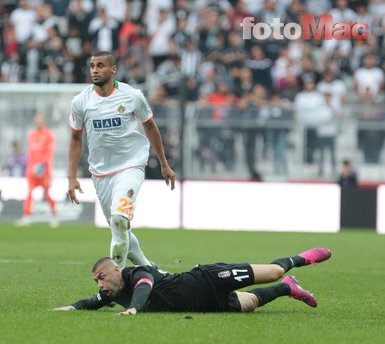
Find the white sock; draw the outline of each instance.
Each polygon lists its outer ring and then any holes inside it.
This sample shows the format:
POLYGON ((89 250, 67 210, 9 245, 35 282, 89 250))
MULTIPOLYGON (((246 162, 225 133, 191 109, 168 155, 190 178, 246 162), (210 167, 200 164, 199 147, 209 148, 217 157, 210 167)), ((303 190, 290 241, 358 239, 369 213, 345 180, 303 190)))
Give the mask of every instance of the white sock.
POLYGON ((132 232, 130 229, 129 234, 129 243, 130 243, 129 247, 129 251, 127 257, 134 265, 151 265, 151 262, 146 258, 141 249, 140 246, 139 242, 137 238, 132 232))
POLYGON ((126 264, 127 256, 129 249, 129 240, 130 242, 128 226, 129 222, 125 217, 118 215, 113 215, 110 222, 110 225, 112 236, 110 248, 110 257, 122 268, 124 268, 126 264))

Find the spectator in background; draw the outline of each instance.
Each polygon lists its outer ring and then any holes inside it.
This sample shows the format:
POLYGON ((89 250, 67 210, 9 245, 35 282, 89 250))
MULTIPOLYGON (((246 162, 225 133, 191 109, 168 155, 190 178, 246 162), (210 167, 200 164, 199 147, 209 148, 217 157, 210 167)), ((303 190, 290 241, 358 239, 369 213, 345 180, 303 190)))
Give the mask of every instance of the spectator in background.
POLYGON ((9 58, 3 59, 5 60, 1 63, 1 67, 0 71, 1 73, 0 82, 4 82, 17 83, 21 81, 22 77, 22 67, 20 63, 20 57, 19 52, 15 51, 10 54, 9 58))
POLYGON ((156 71, 160 64, 166 60, 171 52, 171 37, 175 30, 175 19, 167 8, 161 8, 155 26, 152 26, 154 31, 149 31, 149 39, 148 52, 152 59, 153 67, 153 71, 156 71))
POLYGON ((127 1, 125 0, 96 0, 96 5, 97 9, 102 9, 105 11, 106 15, 109 19, 112 19, 117 22, 120 26, 124 20, 127 10, 127 1))
POLYGON ((171 50, 175 53, 176 53, 180 54, 183 49, 185 49, 188 41, 191 41, 192 37, 188 34, 187 29, 187 19, 183 18, 180 18, 177 22, 177 27, 175 31, 171 36, 170 40, 171 50))
POLYGON ((28 194, 23 206, 23 217, 15 223, 18 226, 25 226, 30 224, 30 217, 32 213, 32 192, 36 187, 41 186, 44 191, 44 196, 50 207, 52 215, 51 221, 49 222, 51 227, 58 227, 58 222, 56 219, 56 203, 51 197, 49 193, 49 189, 51 185, 52 179, 53 161, 55 149, 55 138, 53 133, 50 129, 46 127, 44 115, 38 113, 34 118, 35 129, 30 132, 28 136, 28 149, 26 175, 28 182, 28 194))
POLYGON ((68 25, 72 25, 77 27, 80 31, 80 34, 83 39, 89 39, 89 24, 93 17, 94 5, 91 0, 71 0, 67 10, 68 14, 68 25))
MULTIPOLYGON (((262 10, 258 12, 256 16, 257 20, 256 22, 271 23, 273 22, 274 18, 280 18, 281 22, 286 22, 286 14, 284 10, 279 6, 282 1, 274 0, 265 0, 264 5, 262 10)), ((282 45, 288 44, 283 40, 276 40, 272 36, 265 41, 264 42, 264 50, 267 57, 274 61, 278 58, 282 45)))
POLYGON ((19 44, 17 40, 16 34, 16 30, 14 24, 6 17, 4 17, 4 19, 1 24, 0 28, 2 36, 1 38, 0 53, 0 58, 5 58, 9 57, 12 53, 17 52, 19 48, 19 44))
POLYGON ((181 60, 179 56, 175 54, 169 56, 169 58, 160 64, 157 69, 156 73, 162 80, 162 85, 163 83, 168 97, 174 97, 179 94, 180 84, 180 80, 175 76, 180 72, 181 66, 181 60))
POLYGON ((272 71, 272 75, 274 83, 274 88, 286 97, 293 100, 294 96, 300 89, 300 84, 298 76, 301 72, 301 68, 289 55, 288 47, 284 47, 280 49, 279 57, 276 60, 273 66, 272 71))
MULTIPOLYGON (((325 61, 332 56, 335 58, 339 58, 341 62, 345 67, 349 65, 348 60, 350 56, 352 48, 352 42, 349 40, 340 40, 332 39, 330 40, 324 40, 322 43, 322 47, 325 61)), ((337 23, 344 23, 351 24, 355 23, 357 18, 356 14, 353 10, 348 7, 348 0, 336 0, 336 7, 331 9, 328 14, 332 16, 332 22, 334 26, 337 23)))
POLYGON ((244 67, 239 70, 239 74, 238 75, 234 77, 234 85, 233 83, 234 94, 239 98, 243 97, 246 94, 251 92, 254 86, 252 74, 249 68, 245 67, 244 67))
POLYGON ((300 75, 301 85, 303 86, 305 80, 309 79, 313 79, 316 85, 320 81, 321 77, 320 73, 318 72, 315 64, 313 60, 310 56, 304 56, 302 59, 301 73, 300 75))
POLYGON ((15 26, 16 34, 16 38, 19 44, 25 44, 32 35, 34 26, 38 18, 36 12, 29 5, 27 0, 19 0, 19 6, 11 13, 10 18, 11 23, 15 26))
POLYGON ((244 61, 245 61, 247 57, 247 53, 244 48, 244 41, 238 33, 234 31, 230 31, 227 36, 227 44, 225 50, 221 53, 220 57, 222 62, 228 71, 230 71, 234 68, 240 68, 244 65, 244 61))
POLYGON ((290 22, 294 22, 300 24, 302 15, 306 13, 308 11, 305 11, 305 6, 303 0, 292 0, 289 5, 286 11, 287 21, 290 22))
POLYGON ((26 168, 26 159, 25 155, 21 152, 21 148, 19 142, 15 141, 13 142, 12 143, 12 151, 7 160, 7 165, 8 175, 14 177, 21 177, 25 176, 26 168))
POLYGON ((374 54, 369 54, 364 57, 363 62, 363 67, 359 68, 354 74, 354 84, 358 97, 364 101, 369 95, 372 101, 377 101, 381 91, 384 85, 384 71, 380 68, 376 66, 376 60, 374 54))
POLYGON ((343 163, 342 170, 338 180, 338 184, 343 188, 356 188, 358 185, 356 172, 354 171, 350 160, 344 160, 343 163))
POLYGON ((315 90, 315 83, 313 79, 310 78, 304 81, 304 89, 295 96, 295 108, 297 121, 303 125, 305 130, 304 151, 304 162, 311 164, 314 162, 314 154, 317 148, 318 139, 317 136, 316 128, 322 120, 322 112, 325 105, 325 101, 323 96, 320 92, 315 90))
POLYGON ((49 38, 49 31, 55 30, 56 22, 56 18, 52 14, 52 8, 50 4, 45 4, 40 6, 36 8, 37 19, 34 25, 33 30, 32 38, 37 42, 46 42, 49 38))
POLYGON ((385 137, 385 132, 382 128, 382 124, 384 120, 384 113, 377 107, 373 107, 373 98, 368 87, 366 93, 362 94, 355 105, 355 109, 358 113, 357 119, 359 120, 358 131, 358 145, 363 153, 365 163, 372 164, 378 164, 380 160, 380 157, 385 137))
POLYGON ((251 70, 253 78, 253 84, 259 84, 263 85, 266 89, 270 91, 273 87, 272 78, 272 61, 268 58, 266 58, 263 50, 261 46, 257 45, 253 45, 251 49, 251 54, 250 58, 245 61, 245 66, 251 70))
POLYGON ((38 49, 38 45, 33 39, 27 40, 25 55, 26 62, 25 69, 25 75, 27 83, 34 83, 39 82, 41 77, 40 73, 41 55, 41 50, 38 49))
POLYGON ((48 42, 46 46, 45 46, 43 59, 42 61, 44 70, 46 71, 46 81, 53 83, 59 83, 67 81, 66 77, 69 75, 65 73, 65 69, 68 64, 65 53, 63 43, 63 39, 58 35, 54 35, 48 42))
POLYGON ((241 24, 244 18, 248 17, 252 17, 254 15, 249 11, 248 11, 246 2, 242 0, 240 0, 236 2, 236 3, 234 11, 229 17, 230 26, 230 30, 235 31, 239 31, 242 29, 241 24))
POLYGON ((209 53, 217 47, 217 40, 218 36, 225 36, 226 31, 221 24, 221 18, 220 14, 211 8, 202 8, 201 11, 201 15, 200 22, 197 27, 197 29, 199 36, 199 49, 205 54, 209 53))
POLYGON ((268 109, 266 123, 269 124, 277 124, 277 126, 269 127, 266 133, 266 143, 271 145, 273 153, 274 169, 275 173, 279 175, 287 175, 288 169, 286 156, 288 143, 288 136, 290 128, 290 125, 293 119, 292 103, 287 99, 282 99, 279 93, 275 92, 271 94, 268 109))
POLYGON ((262 111, 266 110, 268 103, 268 95, 264 86, 256 84, 253 88, 251 92, 244 97, 246 105, 245 109, 241 113, 243 119, 252 124, 244 130, 245 158, 250 178, 250 179, 256 181, 261 181, 262 177, 257 167, 258 164, 256 150, 256 146, 257 138, 263 136, 263 129, 260 128, 261 117, 260 115, 262 111))
POLYGON ((86 76, 88 73, 86 69, 87 61, 91 55, 91 41, 83 38, 78 27, 74 25, 70 25, 68 29, 68 35, 65 41, 65 51, 67 51, 71 66, 72 70, 72 77, 71 82, 80 83, 84 83, 86 80, 86 76))
POLYGON ((197 46, 194 40, 190 39, 186 42, 186 47, 182 50, 181 55, 181 68, 182 72, 190 78, 194 78, 196 77, 198 72, 198 68, 202 60, 202 56, 201 52, 197 49, 197 46))
POLYGON ((318 166, 318 172, 319 176, 324 176, 324 170, 325 152, 329 150, 331 165, 331 172, 334 177, 336 171, 336 167, 335 146, 336 138, 338 133, 337 112, 332 101, 333 97, 331 93, 326 93, 323 94, 325 102, 324 107, 320 113, 320 121, 316 128, 316 132, 318 140, 318 146, 320 153, 319 161, 318 166))
POLYGON ((91 20, 89 26, 89 33, 93 46, 96 50, 107 51, 115 51, 118 47, 118 33, 119 25, 117 21, 112 17, 108 17, 105 9, 102 7, 98 9, 98 13, 96 17, 91 20))
POLYGON ((330 10, 332 6, 332 1, 330 0, 318 0, 316 1, 312 0, 305 0, 306 7, 308 13, 311 13, 317 16, 327 13, 330 10))
POLYGON ((346 102, 347 94, 347 90, 346 83, 340 79, 336 79, 335 72, 328 70, 324 72, 322 81, 317 84, 317 90, 323 94, 331 94, 331 103, 337 114, 341 115, 343 110, 343 106, 346 102))

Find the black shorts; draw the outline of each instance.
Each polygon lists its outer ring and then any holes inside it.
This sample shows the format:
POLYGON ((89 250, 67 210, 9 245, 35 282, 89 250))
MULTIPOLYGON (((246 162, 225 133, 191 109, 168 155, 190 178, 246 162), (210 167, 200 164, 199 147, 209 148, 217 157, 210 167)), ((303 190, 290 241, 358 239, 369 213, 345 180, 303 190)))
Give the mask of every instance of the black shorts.
POLYGON ((202 271, 211 287, 212 291, 212 302, 210 302, 210 310, 216 312, 230 311, 228 301, 229 294, 233 291, 255 284, 254 281, 254 274, 250 264, 235 264, 215 263, 217 264, 202 265, 198 265, 191 271, 202 271))

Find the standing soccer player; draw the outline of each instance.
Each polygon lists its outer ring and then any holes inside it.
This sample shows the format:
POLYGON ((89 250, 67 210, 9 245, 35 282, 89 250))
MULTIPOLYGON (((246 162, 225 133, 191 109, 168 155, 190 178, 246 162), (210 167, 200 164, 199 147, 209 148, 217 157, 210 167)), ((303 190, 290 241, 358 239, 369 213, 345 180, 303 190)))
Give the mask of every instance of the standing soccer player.
POLYGON ((23 217, 15 223, 16 225, 21 226, 29 225, 31 221, 30 218, 32 211, 33 202, 32 197, 32 192, 36 187, 41 186, 44 191, 44 196, 50 207, 52 215, 50 222, 50 227, 57 227, 58 223, 56 219, 56 202, 50 197, 49 190, 52 179, 53 161, 55 149, 55 138, 53 133, 50 129, 46 127, 45 119, 42 114, 37 114, 34 118, 35 129, 30 132, 28 136, 28 147, 27 160, 26 175, 28 183, 28 194, 23 206, 23 217))
POLYGON ((69 196, 73 203, 79 204, 75 190, 83 192, 76 176, 82 148, 82 130, 86 133, 89 154, 88 158, 89 168, 99 201, 111 229, 112 237, 110 248, 110 256, 121 268, 125 267, 127 257, 136 265, 151 265, 150 261, 144 256, 137 239, 130 229, 130 222, 133 217, 136 198, 145 177, 144 170, 148 160, 150 143, 154 149, 162 167, 162 176, 173 191, 175 184, 175 173, 167 163, 159 130, 154 121, 152 112, 142 92, 124 83, 116 81, 113 77, 117 70, 114 57, 111 53, 102 51, 93 55, 90 60, 90 72, 93 83, 72 99, 70 119, 71 135, 69 150, 68 178, 69 182, 69 196), (142 123, 145 135, 138 131, 138 120, 142 123))

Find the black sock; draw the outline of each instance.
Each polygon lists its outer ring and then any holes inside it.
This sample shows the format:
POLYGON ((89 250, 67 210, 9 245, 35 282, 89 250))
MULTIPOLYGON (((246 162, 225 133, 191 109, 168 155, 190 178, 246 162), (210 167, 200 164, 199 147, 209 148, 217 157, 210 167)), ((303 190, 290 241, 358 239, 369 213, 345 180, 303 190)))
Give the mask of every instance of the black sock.
POLYGON ((272 286, 262 288, 258 288, 247 291, 248 292, 253 294, 256 295, 259 300, 259 307, 264 305, 274 300, 279 297, 284 296, 286 296, 290 294, 290 286, 285 283, 280 283, 280 284, 272 286))
POLYGON ((306 265, 306 263, 305 259, 297 255, 297 256, 288 257, 280 258, 275 260, 270 264, 275 264, 280 266, 284 269, 285 273, 290 270, 294 267, 299 267, 305 265, 306 265))

